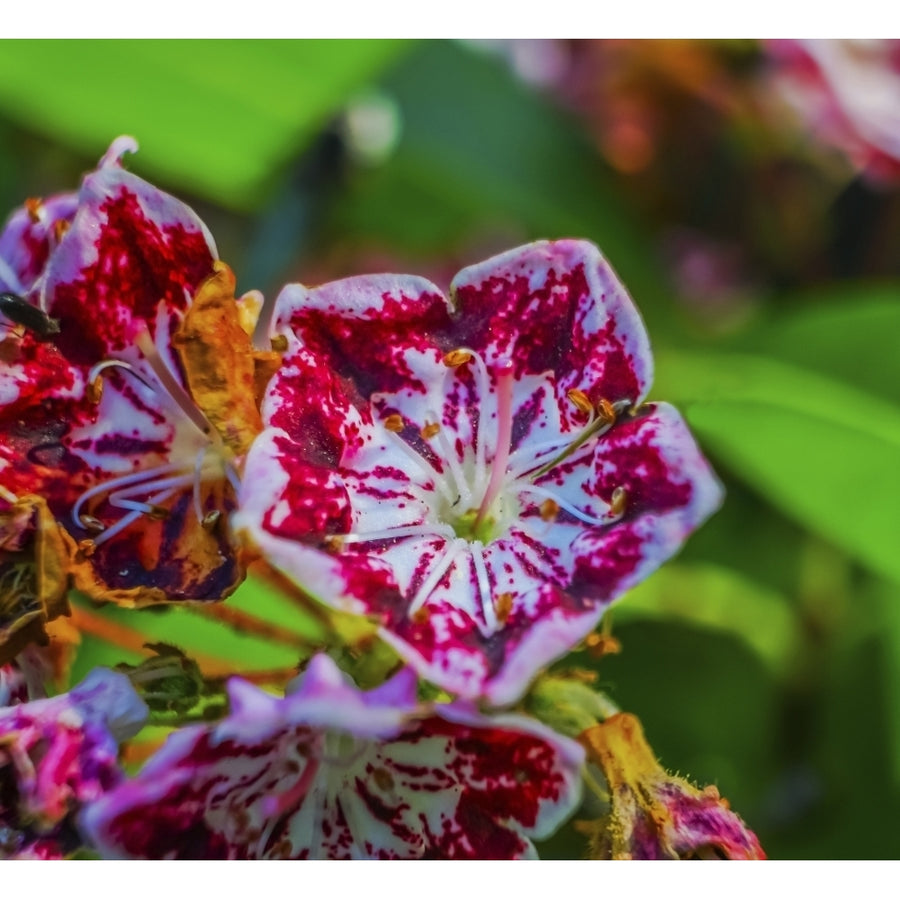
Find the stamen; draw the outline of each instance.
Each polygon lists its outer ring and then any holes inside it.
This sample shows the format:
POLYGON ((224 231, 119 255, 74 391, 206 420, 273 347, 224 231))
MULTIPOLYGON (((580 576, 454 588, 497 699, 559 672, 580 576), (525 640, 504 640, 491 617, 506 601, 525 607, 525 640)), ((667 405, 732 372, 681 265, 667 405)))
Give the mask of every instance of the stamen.
POLYGON ((448 352, 441 361, 450 368, 456 368, 472 360, 474 353, 466 348, 458 348, 448 352))
MULTIPOLYGON (((483 495, 487 473, 486 459, 487 445, 484 422, 486 417, 478 410, 478 421, 477 426, 474 430, 475 450, 475 480, 472 492, 473 496, 483 495)), ((490 393, 490 378, 485 361, 480 354, 469 348, 461 348, 456 352, 468 356, 475 365, 475 383, 477 395, 483 405, 490 393)))
POLYGON ((432 480, 437 488, 449 503, 453 504, 457 498, 448 484, 443 473, 439 472, 427 459, 417 452, 401 438, 390 430, 386 430, 385 434, 388 440, 395 448, 401 452, 432 480))
POLYGON ((569 457, 589 440, 602 436, 613 426, 615 419, 610 420, 603 417, 598 417, 588 426, 584 428, 576 438, 556 457, 537 470, 531 477, 535 479, 550 471, 565 459, 569 457))
POLYGON ((241 482, 240 477, 234 465, 230 460, 226 460, 224 464, 224 474, 236 494, 238 493, 241 487, 241 482))
POLYGON ((53 235, 56 243, 59 244, 69 229, 71 224, 69 221, 62 219, 55 221, 53 225, 53 235))
POLYGON ((453 528, 449 525, 441 523, 423 523, 419 525, 401 526, 368 532, 355 532, 339 535, 329 535, 329 539, 338 539, 345 543, 364 543, 408 537, 426 537, 431 536, 452 539, 455 535, 453 528))
POLYGON ((611 496, 610 507, 610 512, 613 516, 620 517, 624 514, 627 505, 628 495, 626 488, 619 486, 614 489, 611 496))
POLYGON ((270 345, 272 350, 278 353, 284 353, 289 347, 287 336, 283 334, 274 335, 270 340, 270 345))
POLYGON ((145 327, 137 335, 134 341, 143 354, 148 364, 162 385, 178 406, 185 414, 208 439, 215 440, 218 436, 216 430, 199 409, 183 387, 175 378, 163 362, 161 357, 146 328, 145 327))
POLYGON ((193 485, 193 502, 195 514, 199 522, 203 522, 204 518, 204 514, 202 506, 201 490, 202 478, 202 470, 208 448, 208 445, 200 449, 197 454, 195 459, 193 485))
POLYGON ((402 432, 405 426, 402 416, 396 413, 394 413, 385 418, 382 423, 387 430, 394 433, 398 433, 402 432))
POLYGON ((23 205, 28 215, 29 219, 32 224, 39 224, 42 220, 46 218, 46 212, 44 207, 42 198, 34 197, 30 197, 25 200, 23 205))
MULTIPOLYGON (((442 460, 446 462, 456 485, 458 498, 454 504, 460 504, 464 509, 469 507, 472 501, 472 495, 466 477, 454 448, 450 446, 449 442, 443 431, 436 425, 436 429, 430 436, 436 437, 442 456, 442 460)), ((438 417, 433 411, 429 410, 428 415, 437 421, 438 417)))
POLYGON ((568 399, 582 412, 586 414, 592 415, 594 411, 593 405, 585 392, 579 389, 570 389, 567 393, 568 399))
POLYGON ((484 545, 480 540, 472 541, 469 547, 477 579, 482 610, 486 626, 483 630, 479 622, 478 626, 484 636, 488 637, 496 632, 499 624, 490 591, 490 580, 483 554, 484 545))
MULTIPOLYGON (((126 515, 92 539, 91 553, 101 544, 116 536, 129 527, 144 514, 142 511, 132 511, 126 515)), ((155 494, 148 502, 153 505, 158 505, 167 500, 176 493, 176 489, 172 488, 155 494)))
POLYGON ((156 389, 136 368, 127 362, 114 359, 108 359, 94 365, 87 374, 87 388, 89 400, 95 403, 99 403, 102 396, 103 382, 99 375, 107 368, 120 368, 127 372, 154 393, 159 393, 156 389))
POLYGON ((501 626, 505 624, 512 610, 514 595, 509 592, 502 592, 494 599, 494 606, 498 622, 501 626))
POLYGON ((437 435, 441 429, 439 423, 435 422, 433 423, 427 423, 420 431, 420 437, 425 440, 427 440, 437 435))
POLYGON ((527 483, 516 486, 518 491, 532 494, 549 499, 559 507, 586 524, 601 525, 607 525, 611 523, 609 517, 599 518, 581 510, 576 507, 546 488, 527 483))
POLYGON ((548 498, 539 507, 541 518, 545 521, 554 521, 557 517, 560 510, 560 506, 555 500, 548 498))
POLYGON ((106 494, 131 485, 151 481, 157 477, 180 471, 181 467, 176 464, 169 463, 146 470, 114 478, 90 488, 80 495, 72 509, 71 518, 77 527, 87 527, 82 524, 83 519, 81 510, 88 501, 99 495, 106 494))
POLYGON ((602 418, 610 424, 614 424, 618 414, 615 406, 606 399, 602 398, 597 402, 598 410, 602 418))
POLYGON ((407 614, 411 619, 422 608, 432 592, 437 586, 454 563, 458 555, 468 546, 468 542, 462 538, 457 538, 448 544, 443 555, 431 571, 416 593, 408 609, 407 614))
POLYGON ((543 442, 527 447, 522 447, 514 452, 510 457, 509 470, 509 476, 513 479, 519 478, 544 463, 548 457, 558 456, 561 451, 573 444, 578 437, 594 423, 595 419, 592 417, 581 431, 577 432, 575 439, 571 440, 566 438, 543 442), (524 457, 528 457, 524 463, 518 461, 524 457))
POLYGON ((497 414, 498 422, 496 448, 491 467, 491 475, 473 527, 478 528, 500 491, 506 477, 507 464, 509 459, 512 429, 513 362, 508 359, 501 359, 497 365, 496 387, 497 401, 497 414))

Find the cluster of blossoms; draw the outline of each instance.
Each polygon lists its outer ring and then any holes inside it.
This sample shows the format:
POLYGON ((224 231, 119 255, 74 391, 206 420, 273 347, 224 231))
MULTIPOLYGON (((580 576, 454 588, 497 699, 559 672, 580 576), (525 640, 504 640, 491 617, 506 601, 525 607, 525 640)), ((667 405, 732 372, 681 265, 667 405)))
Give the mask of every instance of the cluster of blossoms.
POLYGON ((657 568, 720 503, 721 489, 676 410, 645 401, 653 372, 647 337, 637 311, 599 251, 584 241, 538 242, 459 272, 447 296, 424 278, 388 275, 351 278, 312 289, 289 284, 275 300, 263 349, 252 343, 263 298, 254 292, 235 298, 235 279, 194 211, 122 168, 121 156, 136 146, 125 137, 115 142, 77 194, 28 203, 8 220, 0 242, 0 856, 61 856, 81 844, 109 858, 521 858, 535 855, 533 841, 550 835, 579 808, 587 765, 609 786, 606 815, 589 826, 599 856, 687 856, 712 847, 725 856, 759 857, 762 851, 741 821, 714 797, 666 775, 634 740, 601 740, 617 717, 569 735, 515 709, 542 671, 592 633, 609 603, 657 568), (238 586, 253 555, 286 576, 314 603, 370 619, 404 665, 367 692, 359 690, 328 654, 315 655, 277 697, 236 676, 227 683, 228 716, 176 729, 133 779, 119 772, 116 745, 138 731, 148 712, 138 694, 149 676, 98 670, 70 693, 39 700, 28 687, 22 648, 45 642, 50 621, 68 612, 68 589, 123 606, 222 602, 238 586), (676 824, 648 838, 646 799, 651 794, 676 824))

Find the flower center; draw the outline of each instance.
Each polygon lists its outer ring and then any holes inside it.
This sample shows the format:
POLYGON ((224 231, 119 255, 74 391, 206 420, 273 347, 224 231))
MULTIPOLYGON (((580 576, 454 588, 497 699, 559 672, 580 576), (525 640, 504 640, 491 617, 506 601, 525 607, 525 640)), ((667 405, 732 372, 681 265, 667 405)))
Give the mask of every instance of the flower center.
MULTIPOLYGON (((175 429, 164 462, 107 479, 84 491, 75 502, 71 514, 74 523, 91 534, 91 539, 82 543, 82 549, 91 552, 98 546, 124 531, 144 516, 161 520, 170 514, 166 504, 180 491, 192 489, 194 514, 205 528, 212 529, 221 517, 221 510, 215 506, 208 510, 208 494, 227 480, 237 490, 238 477, 229 452, 218 433, 172 372, 172 362, 165 359, 165 353, 158 344, 161 336, 169 334, 167 317, 161 306, 156 329, 157 343, 153 342, 146 327, 137 337, 135 343, 144 364, 139 368, 124 360, 106 359, 95 365, 87 375, 89 397, 97 404, 101 403, 104 373, 112 368, 127 374, 152 394, 153 400, 165 409, 175 429), (125 512, 111 524, 94 514, 94 509, 103 503, 125 512)), ((113 428, 126 425, 114 412, 113 428)))
MULTIPOLYGON (((534 509, 549 524, 562 514, 588 525, 610 525, 623 515, 628 500, 622 487, 615 490, 608 504, 587 494, 582 505, 569 501, 559 490, 538 481, 561 464, 593 451, 593 443, 613 426, 620 415, 632 405, 630 400, 592 402, 582 390, 570 390, 567 398, 588 418, 583 426, 543 442, 524 441, 513 451, 514 396, 515 382, 513 361, 499 357, 490 369, 479 353, 463 346, 443 356, 449 383, 464 366, 470 369, 477 409, 470 418, 473 439, 467 443, 448 437, 435 410, 426 410, 426 423, 418 435, 432 453, 426 455, 402 437, 408 423, 396 412, 382 420, 390 447, 397 450, 426 477, 436 496, 427 520, 374 531, 364 530, 334 537, 345 543, 365 543, 417 537, 444 538, 444 545, 411 598, 408 614, 413 617, 454 567, 469 557, 484 616, 484 631, 492 633, 503 624, 512 607, 514 598, 509 593, 492 594, 492 579, 485 558, 485 547, 503 538, 524 515, 534 509)), ((455 385, 445 384, 447 395, 455 385)))

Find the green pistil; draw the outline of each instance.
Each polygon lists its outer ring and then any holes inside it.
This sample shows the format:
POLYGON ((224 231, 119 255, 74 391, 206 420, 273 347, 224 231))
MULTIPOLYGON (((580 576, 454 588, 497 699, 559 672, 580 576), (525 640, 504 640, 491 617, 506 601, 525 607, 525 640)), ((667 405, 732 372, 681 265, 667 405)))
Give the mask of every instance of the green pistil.
POLYGON ((497 520, 491 516, 483 516, 479 519, 479 509, 470 509, 451 523, 457 536, 470 541, 480 541, 487 546, 497 535, 497 520))

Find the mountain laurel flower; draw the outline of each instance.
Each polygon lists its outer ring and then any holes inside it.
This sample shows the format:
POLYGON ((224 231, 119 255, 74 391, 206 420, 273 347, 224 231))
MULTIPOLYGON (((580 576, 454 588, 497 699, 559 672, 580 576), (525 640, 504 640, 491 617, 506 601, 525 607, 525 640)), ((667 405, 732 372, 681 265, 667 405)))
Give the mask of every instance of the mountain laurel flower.
POLYGON ((450 300, 424 278, 392 275, 359 276, 312 289, 289 284, 277 298, 271 333, 284 358, 263 399, 264 430, 248 454, 233 527, 246 533, 271 563, 323 603, 377 619, 383 637, 424 677, 456 695, 502 705, 516 701, 539 669, 564 653, 591 631, 611 600, 653 572, 720 503, 721 489, 679 414, 670 405, 644 403, 653 372, 648 339, 637 310, 598 249, 582 240, 528 244, 461 271, 450 286, 450 300))
POLYGON ((854 40, 817 40, 771 40, 765 45, 771 62, 770 80, 766 85, 768 96, 779 96, 793 109, 816 140, 837 148, 846 155, 852 165, 872 181, 887 186, 896 185, 900 177, 900 42, 894 39, 854 40))
POLYGON ((2 358, 0 362, 0 484, 4 504, 24 495, 41 496, 78 545, 70 564, 76 586, 96 598, 132 605, 171 600, 216 600, 228 594, 243 578, 226 525, 233 506, 240 458, 261 425, 255 397, 255 363, 230 270, 220 261, 208 229, 190 208, 121 167, 120 156, 137 148, 132 138, 119 138, 73 199, 69 194, 46 204, 33 199, 10 218, 0 238, 0 281, 5 288, 0 309, 2 358))
POLYGON ((84 681, 66 694, 0 708, 0 858, 60 858, 83 845, 73 821, 83 803, 94 801, 122 778, 117 762, 118 743, 132 737, 143 726, 148 710, 124 675, 104 669, 94 669, 84 681))
POLYGON ((713 785, 700 791, 683 779, 669 774, 660 766, 646 741, 639 721, 632 714, 619 713, 581 734, 581 739, 588 751, 588 759, 601 769, 609 786, 610 813, 596 822, 578 823, 591 839, 591 856, 600 859, 765 859, 765 855, 755 835, 732 810, 713 785))
POLYGON ((427 707, 416 703, 416 675, 408 667, 376 689, 365 693, 350 685, 331 658, 317 655, 286 697, 280 700, 235 677, 227 684, 232 713, 218 724, 187 727, 172 735, 135 778, 118 786, 84 811, 81 824, 88 841, 106 858, 313 858, 522 858, 536 855, 530 839, 549 836, 572 812, 580 800, 582 747, 534 720, 515 715, 485 717, 463 702, 427 707))

